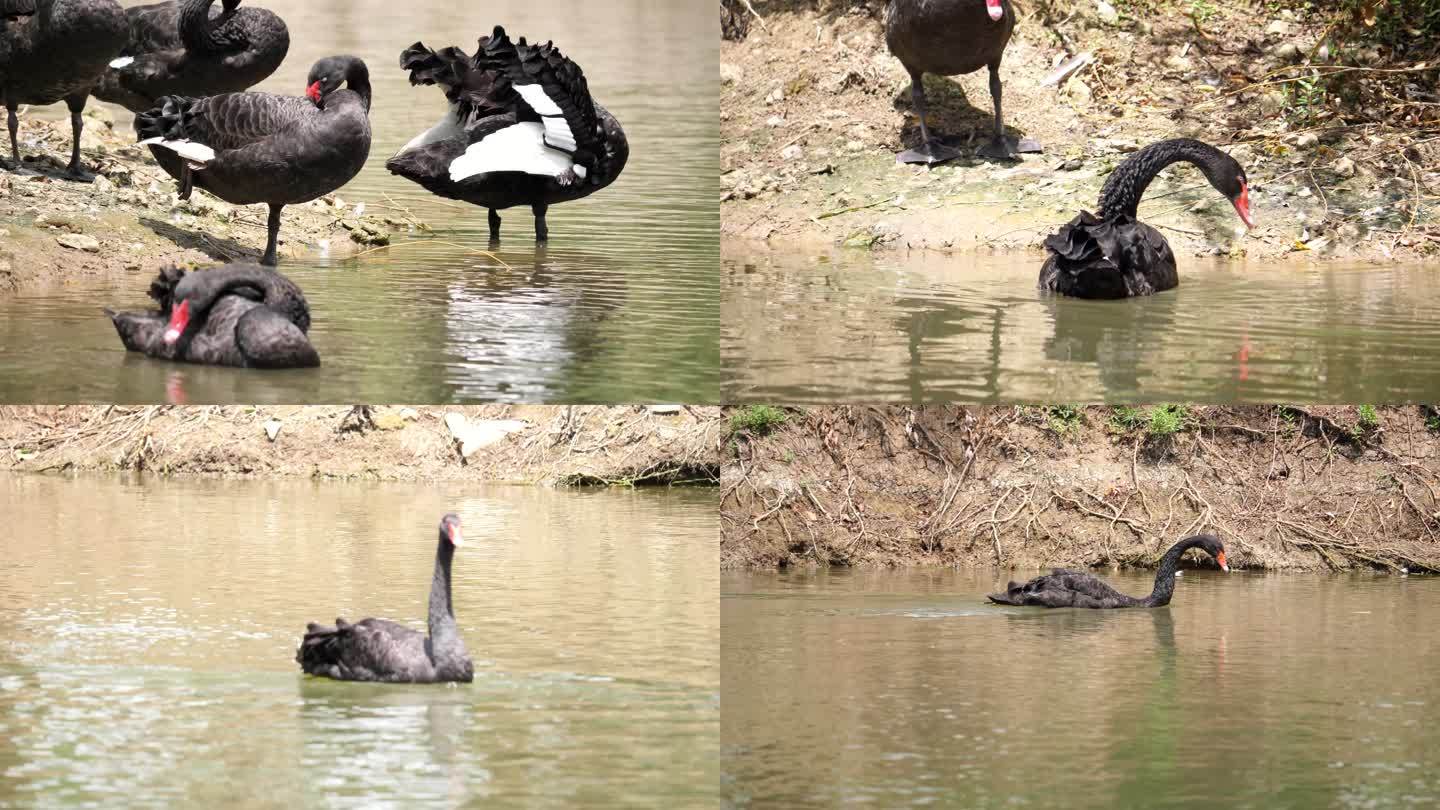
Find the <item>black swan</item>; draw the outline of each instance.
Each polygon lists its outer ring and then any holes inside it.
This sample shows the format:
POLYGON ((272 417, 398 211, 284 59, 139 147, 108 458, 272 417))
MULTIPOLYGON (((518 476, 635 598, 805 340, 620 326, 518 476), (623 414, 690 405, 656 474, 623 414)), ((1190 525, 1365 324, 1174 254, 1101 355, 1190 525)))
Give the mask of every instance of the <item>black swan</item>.
POLYGON ((258 368, 318 367, 321 359, 307 337, 310 320, 308 306, 300 289, 282 274, 254 265, 232 265, 189 273, 177 267, 166 267, 150 287, 149 294, 161 307, 156 312, 120 313, 106 310, 127 350, 162 359, 217 365, 258 368))
POLYGON ((45 105, 64 100, 71 114, 72 154, 67 170, 70 178, 88 183, 94 177, 80 163, 80 140, 83 127, 82 112, 97 78, 125 44, 127 31, 123 10, 114 0, 3 0, 0 13, 8 22, 0 26, 0 92, 7 110, 13 165, 7 167, 19 173, 23 169, 18 146, 18 107, 22 104, 45 105))
POLYGON ((1025 583, 1010 582, 1006 592, 988 595, 989 601, 999 604, 1022 606, 1097 608, 1158 607, 1170 603, 1180 559, 1189 548, 1198 547, 1212 556, 1223 571, 1229 571, 1222 542, 1214 535, 1194 535, 1177 542, 1162 557, 1152 593, 1145 597, 1137 598, 1119 592, 1098 578, 1086 573, 1057 568, 1052 574, 1037 577, 1025 583))
POLYGON ((411 84, 440 84, 452 106, 438 124, 411 141, 385 164, 391 172, 418 183, 435 194, 489 208, 490 240, 498 241, 501 220, 497 210, 527 204, 534 213, 537 242, 549 238, 545 218, 547 206, 585 197, 611 184, 620 174, 629 156, 628 142, 617 119, 592 99, 580 68, 550 43, 530 47, 523 37, 513 44, 502 27, 497 25, 492 36, 481 38, 473 59, 454 46, 435 53, 418 42, 401 53, 401 67, 409 71, 411 84))
POLYGON ((1021 139, 1013 145, 1004 133, 1001 110, 1002 89, 999 70, 1004 51, 1011 37, 1016 19, 1011 0, 891 0, 885 11, 885 34, 888 48, 902 63, 911 76, 913 102, 923 141, 919 147, 901 153, 897 158, 900 162, 933 164, 957 158, 962 153, 932 138, 926 124, 926 102, 922 76, 927 73, 947 76, 967 74, 984 67, 989 68, 989 86, 995 109, 993 138, 978 150, 979 156, 1002 160, 1012 159, 1019 153, 1041 152, 1040 144, 1030 139, 1021 139))
POLYGON ((455 548, 462 544, 460 520, 454 513, 444 515, 440 523, 438 545, 428 608, 428 636, 397 623, 381 619, 368 618, 353 624, 337 617, 334 628, 309 623, 295 659, 307 674, 342 680, 409 683, 468 682, 473 681, 473 665, 466 652, 454 615, 451 594, 451 565, 455 548))
POLYGON ((223 0, 222 11, 212 14, 213 0, 172 0, 126 9, 130 37, 119 58, 112 61, 92 93, 99 99, 123 105, 134 113, 151 109, 159 98, 169 95, 201 96, 243 91, 267 78, 282 64, 291 43, 285 22, 269 10, 252 7, 239 8, 241 0, 223 0))
POLYGON ((137 115, 135 125, 141 144, 152 145, 162 169, 178 179, 180 199, 188 199, 193 187, 199 187, 232 204, 269 203, 267 246, 261 264, 275 266, 281 211, 285 205, 309 202, 341 187, 361 171, 370 150, 371 130, 368 115, 372 95, 368 71, 362 60, 352 56, 333 56, 318 61, 310 71, 305 99, 258 92, 233 93, 199 98, 169 96, 161 98, 155 108, 137 115))
POLYGON ((1247 229, 1252 227, 1246 173, 1235 159, 1210 145, 1194 139, 1179 138, 1154 143, 1134 153, 1113 170, 1101 190, 1098 215, 1084 211, 1043 242, 1050 255, 1040 271, 1039 289, 1076 297, 1110 299, 1147 295, 1173 288, 1179 284, 1175 258, 1166 240, 1156 229, 1137 220, 1137 205, 1150 182, 1164 167, 1181 160, 1198 165, 1210 184, 1230 201, 1247 229))

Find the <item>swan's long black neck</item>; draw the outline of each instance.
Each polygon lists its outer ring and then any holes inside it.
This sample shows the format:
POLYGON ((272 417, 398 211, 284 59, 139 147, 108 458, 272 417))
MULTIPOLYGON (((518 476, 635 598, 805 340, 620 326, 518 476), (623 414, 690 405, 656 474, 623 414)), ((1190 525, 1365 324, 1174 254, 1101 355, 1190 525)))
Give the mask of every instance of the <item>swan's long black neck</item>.
POLYGON ((1214 186, 1219 177, 1227 155, 1214 147, 1194 139, 1181 138, 1157 142, 1141 149, 1122 162, 1108 177, 1102 189, 1099 200, 1099 215, 1106 219, 1114 219, 1123 215, 1136 219, 1138 205, 1149 184, 1167 166, 1182 161, 1191 163, 1200 168, 1214 186))
MULTIPOLYGON (((213 53, 231 50, 236 44, 231 37, 222 35, 220 26, 212 24, 209 11, 215 0, 186 0, 181 8, 179 19, 179 31, 181 39, 188 50, 204 53, 213 53)), ((232 13, 235 2, 226 2, 226 14, 232 13)))
POLYGON ((370 111, 372 96, 372 89, 368 69, 362 60, 355 58, 350 61, 346 74, 346 84, 348 88, 360 95, 366 112, 370 111))
POLYGON ((291 281, 275 272, 255 265, 225 267, 202 271, 194 275, 193 287, 177 290, 176 294, 191 301, 192 310, 204 311, 210 309, 223 295, 239 293, 247 288, 260 294, 259 302, 271 308, 298 319, 297 325, 304 331, 308 331, 309 319, 308 306, 301 291, 291 281))
POLYGON ((442 529, 440 536, 428 607, 428 629, 432 648, 438 652, 459 642, 458 629, 453 612, 451 596, 451 570, 454 547, 442 529))
POLYGON ((1202 535, 1196 535, 1182 540, 1170 548, 1162 558, 1155 578, 1154 587, 1151 594, 1143 600, 1146 606, 1155 607, 1167 605, 1171 600, 1175 586, 1176 573, 1179 569, 1180 560, 1190 548, 1201 545, 1207 538, 1202 535))

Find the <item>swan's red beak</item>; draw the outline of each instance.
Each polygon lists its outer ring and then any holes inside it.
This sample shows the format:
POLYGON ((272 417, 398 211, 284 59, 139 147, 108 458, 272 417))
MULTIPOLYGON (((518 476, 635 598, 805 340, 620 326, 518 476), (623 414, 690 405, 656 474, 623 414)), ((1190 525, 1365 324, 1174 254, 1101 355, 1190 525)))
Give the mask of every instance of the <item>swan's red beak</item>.
POLYGON ((1242 183, 1240 196, 1234 201, 1234 206, 1238 214, 1248 229, 1253 228, 1253 222, 1250 212, 1250 204, 1248 194, 1248 185, 1242 183))
POLYGON ((1004 9, 1001 0, 986 0, 987 12, 992 21, 1000 21, 1004 15, 1004 9))
POLYGON ((321 83, 317 80, 307 88, 306 95, 310 100, 318 105, 321 101, 322 97, 320 87, 321 89, 321 83))
POLYGON ((190 306, 188 300, 183 300, 178 306, 173 309, 171 318, 164 333, 163 338, 164 343, 168 345, 174 344, 184 332, 190 319, 190 306))
POLYGON ((1222 570, 1227 572, 1230 570, 1227 563, 1224 551, 1220 551, 1216 557, 1216 560, 1219 566, 1222 570))
POLYGON ((453 546, 458 547, 456 548, 463 546, 463 538, 460 526, 452 523, 448 528, 449 530, 449 538, 453 546))

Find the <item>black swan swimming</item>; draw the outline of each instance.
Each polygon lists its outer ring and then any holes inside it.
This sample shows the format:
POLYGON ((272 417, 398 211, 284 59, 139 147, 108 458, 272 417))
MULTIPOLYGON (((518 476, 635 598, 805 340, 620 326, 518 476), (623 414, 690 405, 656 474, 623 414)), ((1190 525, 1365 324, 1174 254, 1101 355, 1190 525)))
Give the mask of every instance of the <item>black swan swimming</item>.
POLYGON ((300 289, 283 275, 256 265, 232 265, 189 273, 177 267, 166 267, 150 287, 149 294, 160 305, 158 312, 120 313, 106 310, 126 348, 155 358, 205 364, 258 368, 318 367, 321 359, 307 337, 310 320, 308 306, 300 289))
POLYGON ((473 665, 467 654, 455 619, 451 595, 451 565, 455 548, 462 544, 460 520, 454 513, 443 516, 439 529, 439 539, 428 607, 428 636, 397 623, 381 619, 368 618, 353 624, 337 617, 334 628, 309 623, 295 659, 307 674, 342 680, 411 683, 468 682, 473 681, 473 665))
POLYGON ((220 11, 212 13, 213 0, 172 0, 125 9, 129 30, 128 44, 106 70, 93 92, 97 98, 122 105, 136 113, 153 108, 159 98, 169 95, 201 96, 243 91, 267 78, 282 64, 291 43, 285 22, 269 10, 247 6, 239 9, 241 0, 224 0, 220 11))
POLYGON ((1211 185, 1231 202, 1247 229, 1252 226, 1246 172, 1234 158, 1210 145, 1194 139, 1179 138, 1154 143, 1134 153, 1113 170, 1101 190, 1098 215, 1084 211, 1043 242, 1050 255, 1040 271, 1039 289, 1070 296, 1097 299, 1112 299, 1153 294, 1179 285, 1175 259, 1166 239, 1156 229, 1137 220, 1137 206, 1150 181, 1168 165, 1183 160, 1199 167, 1211 185))
POLYGON ((411 84, 440 84, 450 102, 450 109, 436 126, 408 142, 385 166, 393 173, 412 180, 435 194, 489 208, 490 239, 498 241, 501 221, 498 210, 522 204, 533 208, 537 242, 549 238, 545 218, 548 206, 585 197, 611 184, 620 174, 629 156, 628 142, 617 119, 592 99, 580 68, 550 43, 530 46, 523 37, 513 43, 499 25, 491 36, 481 38, 473 59, 454 46, 435 53, 418 42, 401 53, 401 68, 410 71, 411 84))
POLYGON ((233 93, 199 98, 169 96, 161 98, 154 109, 136 115, 135 125, 141 144, 152 145, 162 169, 178 179, 180 199, 188 199, 193 187, 199 187, 232 204, 269 203, 267 246, 261 264, 275 266, 281 213, 285 205, 309 202, 341 187, 359 173, 370 151, 371 131, 368 114, 372 92, 365 63, 354 56, 332 56, 318 61, 310 71, 305 99, 258 92, 233 93))
POLYGON ((1180 559, 1192 547, 1200 548, 1212 556, 1222 570, 1229 571, 1222 542, 1214 535, 1194 535, 1177 542, 1162 557, 1152 593, 1145 597, 1137 598, 1119 592, 1098 578, 1086 573, 1057 568, 1052 574, 1037 577, 1025 583, 1010 582, 1006 592, 988 595, 989 601, 999 604, 1022 606, 1097 608, 1160 607, 1170 603, 1180 559))
POLYGON ((80 141, 83 128, 82 113, 96 80, 125 45, 127 31, 123 10, 114 0, 3 0, 0 15, 7 21, 0 25, 0 92, 6 109, 13 164, 6 167, 18 172, 23 170, 18 144, 18 109, 21 104, 46 105, 64 100, 71 114, 72 154, 67 170, 70 178, 88 183, 94 177, 80 163, 80 141))
POLYGON ((1004 51, 1011 37, 1016 19, 1011 0, 891 0, 885 11, 885 35, 888 48, 901 62, 911 77, 913 102, 923 141, 919 147, 901 153, 897 158, 900 162, 933 164, 960 157, 960 152, 932 138, 926 125, 926 102, 922 76, 927 73, 948 76, 967 74, 984 67, 989 68, 989 86, 995 109, 993 137, 977 151, 981 157, 1002 160, 1013 159, 1017 153, 1041 152, 1040 144, 1030 139, 1021 139, 1013 145, 1004 133, 1001 110, 1002 89, 999 70, 1004 51))

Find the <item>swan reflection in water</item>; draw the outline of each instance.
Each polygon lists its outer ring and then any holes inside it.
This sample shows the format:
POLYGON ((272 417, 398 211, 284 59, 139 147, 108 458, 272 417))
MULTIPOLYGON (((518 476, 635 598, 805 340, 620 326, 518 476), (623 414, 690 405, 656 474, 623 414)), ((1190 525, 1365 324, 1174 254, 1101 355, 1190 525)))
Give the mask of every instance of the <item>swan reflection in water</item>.
POLYGON ((530 268, 487 267, 483 274, 468 274, 448 285, 445 319, 445 352, 453 358, 445 375, 454 381, 456 399, 530 400, 563 396, 570 369, 593 362, 604 350, 613 348, 600 335, 610 317, 622 307, 628 293, 625 273, 600 270, 607 263, 595 256, 580 257, 570 252, 552 259, 543 248, 537 250, 530 268))

